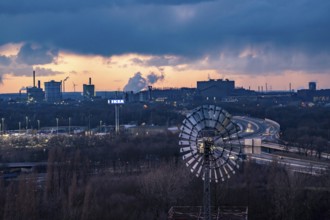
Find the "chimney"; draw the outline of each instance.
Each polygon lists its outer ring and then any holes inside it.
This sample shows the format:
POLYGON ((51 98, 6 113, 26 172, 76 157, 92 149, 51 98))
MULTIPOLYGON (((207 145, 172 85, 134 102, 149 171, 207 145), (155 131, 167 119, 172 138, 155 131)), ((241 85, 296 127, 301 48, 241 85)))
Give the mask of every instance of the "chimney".
POLYGON ((152 93, 151 95, 152 90, 152 86, 148 86, 148 98, 150 102, 152 99, 152 93))
POLYGON ((35 71, 33 71, 33 87, 35 87, 35 71))
POLYGON ((289 83, 289 92, 291 92, 292 91, 291 87, 291 83, 289 83))
POLYGON ((89 78, 89 85, 91 85, 91 78, 89 78))
POLYGON ((38 80, 38 87, 40 90, 40 80, 38 80))

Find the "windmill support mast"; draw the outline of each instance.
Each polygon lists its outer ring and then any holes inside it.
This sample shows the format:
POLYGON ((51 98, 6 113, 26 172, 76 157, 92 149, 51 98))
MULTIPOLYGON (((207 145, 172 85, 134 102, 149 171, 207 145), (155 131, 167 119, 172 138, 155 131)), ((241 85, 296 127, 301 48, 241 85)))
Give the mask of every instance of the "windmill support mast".
POLYGON ((118 135, 120 131, 119 118, 119 109, 120 105, 124 104, 125 103, 124 99, 110 99, 112 100, 108 100, 108 104, 116 105, 115 106, 115 131, 116 135, 118 135))
POLYGON ((119 125, 119 105, 115 105, 115 132, 118 136, 119 132, 120 129, 118 128, 120 128, 119 125))
POLYGON ((211 190, 210 183, 210 155, 211 147, 213 144, 213 142, 211 138, 206 138, 208 139, 204 140, 204 162, 203 166, 204 172, 204 190, 203 195, 204 199, 203 203, 204 220, 211 220, 211 208, 210 193, 211 195, 210 188, 211 190))

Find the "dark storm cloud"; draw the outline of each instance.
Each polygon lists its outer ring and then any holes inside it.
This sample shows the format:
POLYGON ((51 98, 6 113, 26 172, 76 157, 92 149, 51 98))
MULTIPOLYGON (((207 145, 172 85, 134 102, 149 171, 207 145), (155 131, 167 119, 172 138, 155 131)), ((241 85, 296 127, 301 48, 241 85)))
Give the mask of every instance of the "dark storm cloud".
POLYGON ((63 74, 63 72, 57 71, 51 70, 53 69, 37 67, 33 69, 33 67, 28 65, 24 65, 12 64, 13 65, 6 66, 0 65, 0 77, 5 74, 9 74, 15 76, 32 76, 32 75, 33 70, 35 70, 37 75, 40 76, 47 76, 52 75, 63 74))
POLYGON ((214 1, 212 0, 92 0, 59 0, 55 1, 51 0, 35 0, 31 1, 11 0, 3 0, 0 2, 1 14, 13 14, 28 13, 51 12, 57 12, 66 11, 73 12, 81 10, 96 8, 109 7, 116 7, 118 6, 123 7, 133 5, 181 5, 203 3, 203 2, 214 1))
MULTIPOLYGON (((325 72, 330 69, 330 15, 329 11, 330 1, 326 0, 253 0, 247 1, 243 0, 193 1, 138 0, 110 1, 101 0, 91 1, 63 1, 37 0, 24 3, 18 0, 3 0, 0 4, 1 11, 0 24, 6 24, 1 29, 6 30, 6 34, 0 36, 0 44, 12 42, 35 42, 41 45, 52 45, 59 49, 85 54, 95 54, 107 56, 129 53, 151 54, 162 58, 166 55, 172 55, 185 58, 179 62, 196 60, 208 56, 210 63, 232 62, 237 58, 239 66, 236 70, 247 72, 257 71, 262 72, 277 69, 309 70, 325 72), (248 48, 254 48, 258 53, 242 57, 242 52, 248 48), (281 58, 283 54, 291 59, 281 58), (274 60, 281 62, 274 65, 274 60), (321 61, 314 60, 316 56, 321 61), (263 53, 268 56, 262 58, 263 53), (296 55, 301 58, 295 60, 296 55)), ((165 59, 157 59, 149 61, 157 66, 162 63, 172 64, 165 59)), ((234 65, 219 65, 219 69, 227 66, 235 69, 234 65)))
POLYGON ((18 52, 16 60, 18 63, 22 63, 30 65, 46 64, 54 62, 58 56, 58 50, 56 49, 51 49, 45 46, 33 45, 29 43, 23 45, 20 49, 19 54, 18 52))
POLYGON ((0 76, 6 74, 10 74, 14 76, 31 76, 33 70, 35 70, 39 76, 47 76, 52 75, 61 74, 62 72, 51 70, 53 69, 37 67, 32 67, 35 65, 54 63, 58 56, 58 50, 36 44, 25 43, 20 48, 20 49, 16 55, 6 56, 0 55, 0 76))
POLYGON ((6 56, 1 56, 0 54, 0 65, 9 65, 11 63, 11 59, 10 58, 6 56))
POLYGON ((184 57, 174 56, 154 56, 152 57, 144 60, 139 58, 132 58, 131 60, 133 64, 144 66, 153 66, 157 67, 168 66, 173 66, 180 65, 180 64, 188 62, 190 60, 185 59, 184 57))

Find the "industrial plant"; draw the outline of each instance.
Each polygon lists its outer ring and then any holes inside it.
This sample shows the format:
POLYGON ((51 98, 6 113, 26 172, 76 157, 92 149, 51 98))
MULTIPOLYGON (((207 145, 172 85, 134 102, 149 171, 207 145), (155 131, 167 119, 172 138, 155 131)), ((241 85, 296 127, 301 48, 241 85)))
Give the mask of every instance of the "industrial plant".
POLYGON ((308 89, 302 89, 295 91, 291 89, 291 83, 289 83, 289 90, 285 91, 278 91, 272 90, 270 85, 259 86, 257 91, 240 87, 236 87, 235 81, 227 79, 210 79, 206 81, 198 81, 195 88, 157 88, 150 85, 138 92, 128 91, 97 91, 92 83, 92 78, 90 77, 87 84, 83 84, 82 88, 82 92, 76 92, 76 84, 73 83, 74 87, 74 92, 65 92, 65 82, 70 78, 66 76, 65 80, 57 81, 52 80, 44 83, 44 88, 43 90, 39 79, 36 87, 36 72, 33 70, 33 87, 23 87, 18 94, 0 94, 0 99, 7 100, 11 100, 11 102, 45 103, 61 103, 79 101, 93 101, 114 99, 119 98, 125 100, 126 103, 152 102, 166 103, 176 105, 197 101, 204 101, 214 103, 256 101, 270 104, 295 105, 329 105, 330 99, 330 89, 325 89, 317 90, 317 82, 308 82, 308 89), (26 94, 21 92, 26 90, 26 94))

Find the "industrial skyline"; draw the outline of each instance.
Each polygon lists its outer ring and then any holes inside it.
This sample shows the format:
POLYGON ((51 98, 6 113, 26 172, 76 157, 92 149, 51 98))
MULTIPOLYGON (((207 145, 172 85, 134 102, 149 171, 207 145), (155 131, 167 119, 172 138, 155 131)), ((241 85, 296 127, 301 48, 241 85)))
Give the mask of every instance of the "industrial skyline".
MULTIPOLYGON (((68 76, 61 80, 57 81, 50 77, 48 81, 41 82, 40 78, 45 78, 37 74, 38 81, 38 86, 36 86, 36 71, 33 71, 32 76, 32 81, 30 77, 26 77, 29 82, 25 85, 21 86, 18 91, 8 92, 9 93, 21 93, 25 90, 28 95, 35 90, 39 90, 36 92, 39 93, 43 91, 41 90, 47 91, 45 86, 52 82, 58 83, 57 87, 58 92, 64 93, 65 92, 81 92, 83 96, 90 97, 94 96, 97 91, 121 91, 132 92, 136 93, 144 90, 148 90, 148 86, 157 85, 153 88, 162 89, 167 89, 171 88, 176 89, 187 87, 185 88, 197 88, 199 84, 205 82, 222 80, 227 81, 229 80, 234 83, 233 87, 260 92, 283 91, 297 91, 303 89, 310 89, 311 83, 312 83, 316 90, 316 84, 318 89, 326 89, 330 88, 330 87, 323 87, 316 81, 305 81, 303 86, 297 88, 293 86, 295 82, 283 82, 284 85, 279 89, 273 87, 272 82, 266 82, 263 84, 259 84, 253 87, 250 86, 246 87, 240 85, 234 80, 230 79, 216 78, 211 78, 209 74, 208 77, 209 78, 196 81, 192 85, 188 86, 174 87, 176 86, 157 87, 158 83, 164 80, 165 76, 163 75, 158 75, 154 73, 150 73, 144 77, 140 72, 135 73, 134 76, 130 77, 126 85, 122 88, 113 89, 113 90, 109 87, 108 89, 100 89, 98 83, 97 85, 91 84, 92 77, 89 77, 88 84, 84 83, 80 85, 72 82, 72 90, 69 89, 65 90, 65 83, 70 84, 70 77, 68 76), (45 84, 42 89, 41 83, 45 84)), ((6 94, 6 92, 0 92, 0 94, 6 94)), ((61 99, 59 94, 59 98, 57 99, 61 99)))

